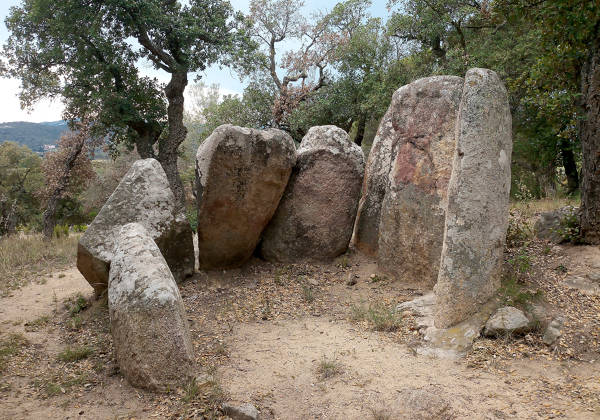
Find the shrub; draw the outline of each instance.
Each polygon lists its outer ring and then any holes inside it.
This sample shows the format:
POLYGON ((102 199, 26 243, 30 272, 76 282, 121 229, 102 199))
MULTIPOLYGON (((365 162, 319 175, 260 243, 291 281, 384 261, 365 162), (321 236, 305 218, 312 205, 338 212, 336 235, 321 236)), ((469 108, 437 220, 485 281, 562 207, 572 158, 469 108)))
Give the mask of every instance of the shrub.
POLYGON ((569 242, 574 244, 581 243, 581 229, 579 216, 578 211, 576 208, 570 206, 565 208, 565 212, 560 221, 560 224, 556 232, 561 236, 563 242, 569 242))
POLYGON ((67 225, 56 225, 54 228, 54 237, 58 239, 69 236, 69 226, 67 225))
POLYGON ((510 210, 509 215, 509 222, 507 232, 506 241, 507 247, 512 248, 522 246, 530 239, 532 238, 533 234, 532 230, 526 217, 518 211, 514 210, 510 210))

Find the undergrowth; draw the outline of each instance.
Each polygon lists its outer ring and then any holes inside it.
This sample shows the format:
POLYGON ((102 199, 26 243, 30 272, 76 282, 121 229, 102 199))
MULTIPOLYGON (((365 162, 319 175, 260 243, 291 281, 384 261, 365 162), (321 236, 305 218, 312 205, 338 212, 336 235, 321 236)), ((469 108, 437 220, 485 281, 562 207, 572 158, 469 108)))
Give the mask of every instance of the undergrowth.
POLYGON ((76 256, 78 236, 74 235, 60 237, 51 241, 44 241, 41 235, 14 235, 0 239, 0 296, 5 296, 11 291, 25 284, 35 276, 48 271, 74 264, 76 256))

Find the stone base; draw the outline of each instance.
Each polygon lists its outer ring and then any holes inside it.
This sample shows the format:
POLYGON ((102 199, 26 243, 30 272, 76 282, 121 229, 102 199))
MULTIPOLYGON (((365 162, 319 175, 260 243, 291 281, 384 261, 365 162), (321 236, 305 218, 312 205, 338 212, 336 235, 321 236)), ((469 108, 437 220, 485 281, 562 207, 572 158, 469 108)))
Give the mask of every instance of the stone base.
POLYGON ((432 292, 411 301, 400 303, 396 308, 397 312, 409 311, 414 314, 419 331, 423 338, 423 342, 415 348, 416 354, 445 359, 458 359, 464 356, 471 347, 474 341, 479 338, 487 320, 497 307, 497 303, 494 298, 481 307, 480 311, 466 320, 450 328, 435 328, 434 319, 436 307, 436 295, 432 292))

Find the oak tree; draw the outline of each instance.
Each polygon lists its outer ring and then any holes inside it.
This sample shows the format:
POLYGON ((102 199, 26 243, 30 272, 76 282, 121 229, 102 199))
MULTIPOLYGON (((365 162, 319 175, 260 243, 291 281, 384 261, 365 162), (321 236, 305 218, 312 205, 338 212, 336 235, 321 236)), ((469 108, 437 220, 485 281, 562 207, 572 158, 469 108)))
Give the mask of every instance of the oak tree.
POLYGON ((10 35, 4 47, 5 75, 19 78, 22 84, 21 99, 23 105, 28 106, 45 97, 61 97, 66 104, 65 117, 72 122, 85 118, 94 118, 93 130, 96 134, 108 135, 114 144, 124 142, 135 147, 142 158, 154 157, 160 162, 166 173, 176 198, 183 202, 183 190, 177 167, 178 147, 185 139, 187 131, 183 123, 184 93, 190 73, 202 71, 214 63, 233 63, 242 49, 252 47, 245 36, 245 21, 241 15, 233 12, 230 4, 223 0, 193 0, 186 2, 174 0, 46 0, 23 0, 19 6, 12 8, 6 22, 10 35), (169 75, 169 82, 165 84, 139 71, 145 61, 169 75))

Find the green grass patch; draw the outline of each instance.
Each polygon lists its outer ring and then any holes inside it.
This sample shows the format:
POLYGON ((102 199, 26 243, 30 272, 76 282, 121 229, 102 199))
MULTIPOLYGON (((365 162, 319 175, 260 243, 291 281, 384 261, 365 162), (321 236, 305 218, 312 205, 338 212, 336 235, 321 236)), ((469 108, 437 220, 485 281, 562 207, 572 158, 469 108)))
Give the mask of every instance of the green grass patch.
POLYGON ((367 306, 361 305, 352 305, 351 310, 351 320, 356 322, 363 321, 367 321, 375 331, 390 332, 395 331, 401 327, 401 317, 396 313, 394 309, 387 306, 381 303, 375 303, 367 306))
POLYGON ((338 361, 334 359, 327 359, 324 355, 322 359, 319 363, 317 367, 317 373, 320 379, 322 380, 341 374, 343 371, 342 365, 338 361))
POLYGON ((78 361, 86 358, 93 354, 93 350, 87 346, 79 346, 75 347, 68 347, 58 354, 58 359, 64 362, 68 363, 78 361))

